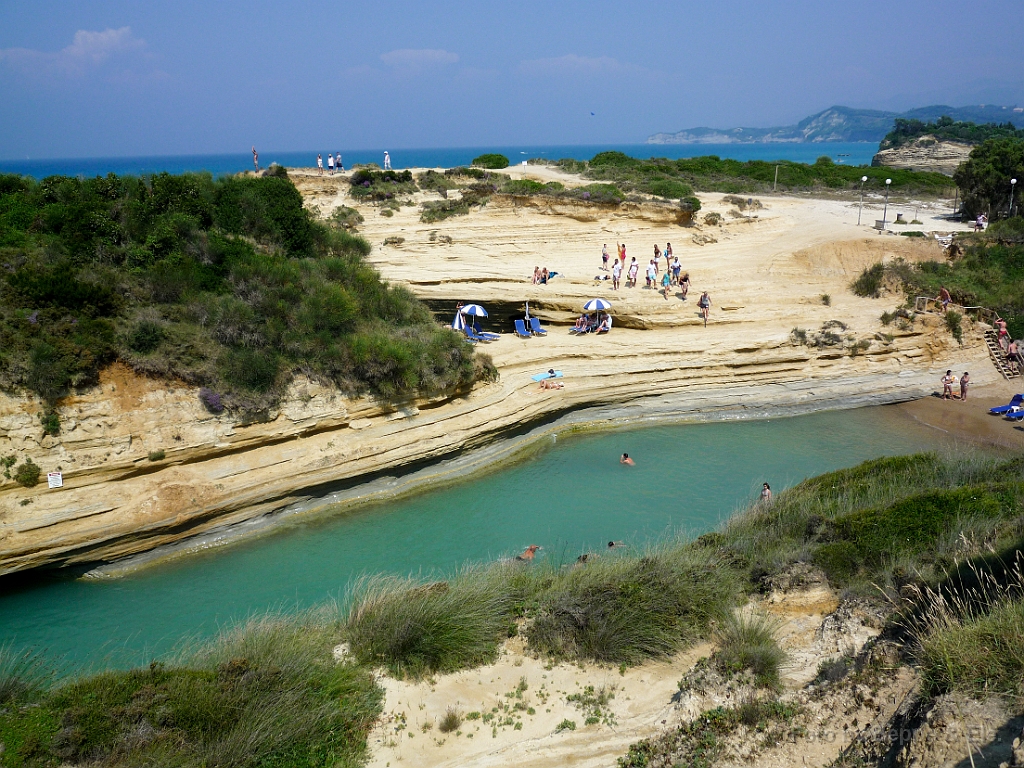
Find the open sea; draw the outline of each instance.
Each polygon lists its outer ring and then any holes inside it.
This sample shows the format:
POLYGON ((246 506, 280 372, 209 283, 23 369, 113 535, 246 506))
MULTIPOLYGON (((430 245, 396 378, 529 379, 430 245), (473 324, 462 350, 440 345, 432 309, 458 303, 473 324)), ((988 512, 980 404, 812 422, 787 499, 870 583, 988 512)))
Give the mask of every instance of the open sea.
MULTIPOLYGON (((640 158, 663 157, 674 159, 712 155, 739 160, 786 160, 812 164, 819 156, 830 156, 834 162, 857 166, 870 164, 878 144, 861 142, 857 143, 814 143, 653 145, 649 144, 510 146, 413 149, 389 149, 393 168, 448 168, 469 164, 473 158, 485 153, 502 153, 514 164, 536 158, 555 160, 565 158, 588 160, 599 152, 613 150, 640 158)), ((252 170, 251 152, 245 151, 227 154, 55 159, 0 159, 0 172, 30 176, 39 179, 52 175, 93 177, 113 173, 121 175, 139 175, 163 172, 174 173, 207 171, 216 176, 252 170)), ((317 153, 323 154, 326 168, 326 154, 341 152, 345 168, 360 163, 383 163, 383 149, 346 150, 333 147, 299 152, 259 150, 262 169, 275 162, 286 167, 315 167, 317 153)))

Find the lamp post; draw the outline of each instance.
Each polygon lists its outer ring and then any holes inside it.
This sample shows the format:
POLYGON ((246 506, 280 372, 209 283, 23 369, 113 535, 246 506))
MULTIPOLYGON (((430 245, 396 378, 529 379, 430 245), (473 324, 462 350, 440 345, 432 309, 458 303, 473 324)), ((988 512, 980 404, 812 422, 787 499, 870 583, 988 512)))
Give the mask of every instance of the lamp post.
POLYGON ((862 176, 861 182, 860 193, 860 208, 858 216, 858 221, 857 223, 859 227, 861 223, 861 219, 863 208, 863 192, 864 184, 867 180, 868 176, 862 176))
POLYGON ((1013 203, 1014 197, 1015 185, 1018 179, 1014 178, 1011 181, 1011 190, 1009 207, 1008 216, 1012 217, 1014 207, 1013 203))
POLYGON ((883 215, 882 229, 885 230, 886 229, 887 207, 889 191, 889 188, 891 184, 891 178, 887 178, 885 181, 886 187, 886 193, 884 210, 883 215))

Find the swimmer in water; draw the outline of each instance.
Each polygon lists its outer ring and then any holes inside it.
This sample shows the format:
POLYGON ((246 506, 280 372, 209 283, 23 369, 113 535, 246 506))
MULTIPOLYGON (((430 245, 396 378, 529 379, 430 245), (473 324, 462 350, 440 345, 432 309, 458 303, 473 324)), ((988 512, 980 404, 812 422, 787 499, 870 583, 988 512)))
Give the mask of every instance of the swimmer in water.
POLYGON ((628 453, 623 453, 620 459, 620 463, 626 465, 632 466, 636 463, 629 457, 628 453))
POLYGON ((620 548, 625 546, 624 542, 608 541, 608 549, 620 548))
POLYGON ((534 560, 535 554, 538 550, 543 549, 538 545, 531 545, 521 554, 516 556, 515 560, 519 561, 530 562, 534 560))

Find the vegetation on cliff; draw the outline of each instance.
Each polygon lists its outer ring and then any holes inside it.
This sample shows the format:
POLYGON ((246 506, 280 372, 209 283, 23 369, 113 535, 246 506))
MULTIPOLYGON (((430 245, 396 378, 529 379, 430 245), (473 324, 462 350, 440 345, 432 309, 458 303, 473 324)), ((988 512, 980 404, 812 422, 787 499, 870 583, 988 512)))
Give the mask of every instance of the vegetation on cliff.
POLYGON ((671 160, 663 158, 644 160, 633 158, 619 152, 602 152, 589 161, 559 160, 558 166, 592 179, 613 182, 622 190, 685 200, 691 195, 693 189, 733 193, 762 193, 777 189, 785 192, 823 190, 859 190, 862 175, 868 177, 866 189, 884 190, 884 180, 891 177, 893 191, 916 194, 937 195, 950 191, 950 180, 942 174, 901 170, 851 166, 836 164, 828 157, 821 157, 814 165, 787 161, 741 161, 710 156, 671 160))
MULTIPOLYGON (((363 259, 371 246, 342 226, 332 227, 314 221, 303 207, 301 196, 283 172, 260 178, 159 174, 149 177, 46 178, 40 182, 12 175, 0 176, 0 386, 7 390, 28 389, 51 405, 74 388, 95 383, 100 367, 119 359, 141 372, 204 386, 217 395, 219 405, 257 412, 274 404, 294 373, 302 372, 353 393, 366 392, 381 398, 452 389, 474 380, 473 349, 462 338, 434 323, 426 307, 404 289, 387 285, 363 259)), ((374 196, 415 182, 369 173, 372 184, 357 187, 374 196)))
POLYGON ((942 285, 949 290, 954 301, 963 306, 983 306, 997 311, 1008 322, 1008 330, 1013 338, 1024 338, 1024 218, 1018 216, 1006 221, 997 222, 983 232, 961 235, 955 243, 948 260, 921 262, 911 265, 901 260, 876 264, 864 270, 852 286, 854 293, 863 296, 878 296, 883 285, 901 286, 911 304, 916 296, 936 297, 942 285))
POLYGON ((1024 139, 1024 129, 1017 129, 1011 122, 978 124, 968 121, 956 121, 948 116, 942 116, 938 120, 926 122, 916 119, 896 118, 894 127, 880 142, 879 150, 900 148, 923 136, 931 136, 940 141, 950 141, 971 144, 979 144, 993 138, 1011 138, 1024 139))
POLYGON ((972 150, 968 158, 956 171, 953 178, 960 189, 963 202, 962 210, 972 218, 983 212, 993 220, 1011 216, 1011 190, 1014 194, 1012 215, 1019 217, 1021 213, 1021 196, 1024 192, 1024 130, 1021 136, 991 139, 972 150), (1011 179, 1017 179, 1017 186, 1011 185, 1011 179))

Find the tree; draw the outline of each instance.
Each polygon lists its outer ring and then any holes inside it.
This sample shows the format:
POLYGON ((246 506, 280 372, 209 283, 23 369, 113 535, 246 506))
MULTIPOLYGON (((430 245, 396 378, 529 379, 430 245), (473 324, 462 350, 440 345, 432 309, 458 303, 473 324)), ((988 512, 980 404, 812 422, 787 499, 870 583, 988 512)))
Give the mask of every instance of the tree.
MULTIPOLYGON (((1011 188, 1010 179, 1018 178, 1018 186, 1024 187, 1024 139, 1002 138, 986 141, 974 149, 967 160, 955 171, 953 179, 960 189, 963 200, 963 210, 972 217, 982 213, 991 213, 993 217, 1006 215, 1009 207, 1011 188)), ((1020 216, 1020 201, 1018 197, 1014 211, 1020 216)))

